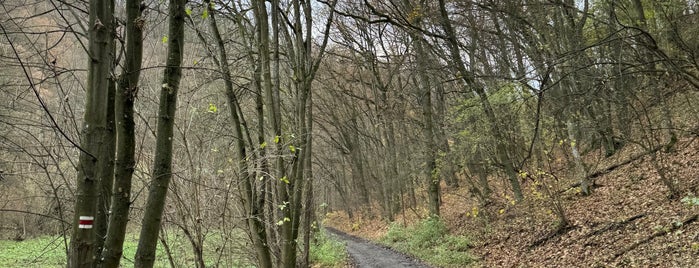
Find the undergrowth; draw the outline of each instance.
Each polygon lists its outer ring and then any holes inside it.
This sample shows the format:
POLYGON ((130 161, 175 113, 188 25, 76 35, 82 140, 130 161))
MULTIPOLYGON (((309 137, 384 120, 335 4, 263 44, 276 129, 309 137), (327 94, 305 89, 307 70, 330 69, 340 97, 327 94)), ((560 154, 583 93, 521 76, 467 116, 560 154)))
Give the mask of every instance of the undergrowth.
POLYGON ((397 224, 392 225, 385 236, 381 240, 382 243, 394 249, 413 256, 433 265, 441 267, 463 267, 473 263, 474 259, 468 252, 470 242, 468 238, 464 236, 456 236, 449 234, 446 226, 444 222, 437 218, 430 218, 408 227, 403 227, 397 224))
POLYGON ((315 237, 315 241, 311 244, 310 253, 310 258, 315 267, 344 267, 348 257, 345 244, 337 239, 330 237, 324 232, 318 232, 315 237))
POLYGON ((0 240, 0 267, 65 267, 66 261, 66 256, 64 242, 62 237, 43 236, 22 241, 4 240, 0 240))
MULTIPOLYGON (((70 243, 60 236, 43 236, 22 241, 0 240, 0 267, 66 267, 66 243, 70 243)), ((206 266, 239 267, 253 267, 240 256, 228 255, 219 259, 218 249, 223 243, 219 238, 212 236, 207 243, 204 254, 206 266)), ((168 243, 171 248, 174 258, 173 262, 178 267, 195 267, 194 259, 191 253, 191 244, 177 232, 168 232, 168 243)), ((137 233, 128 233, 124 242, 122 267, 133 267, 133 259, 138 243, 137 233)), ((158 244, 154 267, 170 267, 170 262, 162 244, 158 244)))

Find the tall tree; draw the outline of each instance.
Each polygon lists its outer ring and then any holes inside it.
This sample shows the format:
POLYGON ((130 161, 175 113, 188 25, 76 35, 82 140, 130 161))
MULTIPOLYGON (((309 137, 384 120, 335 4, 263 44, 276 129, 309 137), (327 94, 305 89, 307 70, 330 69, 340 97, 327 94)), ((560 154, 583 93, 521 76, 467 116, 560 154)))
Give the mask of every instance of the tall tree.
POLYGON ((129 211, 131 203, 131 182, 136 163, 134 158, 135 143, 134 101, 138 93, 138 85, 141 69, 143 49, 143 32, 145 20, 142 16, 141 0, 126 0, 126 54, 123 72, 118 82, 118 91, 115 97, 116 130, 118 139, 113 192, 110 209, 109 221, 104 249, 101 255, 102 267, 118 267, 122 256, 122 251, 127 224, 129 220, 129 211))
POLYGON ((152 267, 155 259, 155 253, 169 184, 172 177, 172 152, 174 139, 173 134, 178 91, 182 74, 181 66, 184 52, 184 38, 185 6, 186 0, 170 0, 168 6, 169 25, 168 34, 168 46, 166 64, 164 71, 161 89, 156 136, 156 143, 153 174, 150 186, 139 238, 139 242, 135 258, 135 267, 152 267))
MULTIPOLYGON (((101 159, 100 176, 100 190, 97 209, 94 226, 96 232, 95 251, 95 256, 98 260, 102 252, 107 234, 109 215, 114 179, 115 155, 116 148, 115 115, 116 82, 113 74, 117 65, 115 33, 116 21, 112 14, 109 44, 110 53, 112 60, 108 87, 107 116, 106 120, 107 124, 105 135, 104 147, 104 152, 100 155, 101 159)), ((112 0, 109 7, 109 13, 114 14, 115 4, 112 0)))
MULTIPOLYGON (((221 72, 224 85, 226 98, 230 111, 230 115, 233 122, 232 126, 234 130, 233 134, 235 142, 235 162, 241 175, 240 179, 243 186, 242 203, 247 223, 247 230, 253 244, 258 264, 262 267, 273 267, 272 254, 265 224, 265 208, 267 195, 265 186, 261 186, 262 193, 257 193, 258 188, 256 185, 257 177, 254 171, 250 171, 247 163, 255 156, 246 149, 253 144, 248 136, 244 135, 250 131, 245 122, 239 99, 234 89, 225 43, 221 35, 216 17, 215 11, 210 1, 206 1, 209 14, 209 25, 218 53, 212 55, 221 72)), ((259 113, 260 138, 260 144, 264 143, 264 115, 260 109, 259 113)), ((262 108, 262 91, 258 82, 257 84, 259 107, 262 108)), ((254 62, 252 51, 247 55, 250 62, 254 62)), ((242 23, 238 23, 241 32, 247 32, 242 23)), ((268 177, 264 169, 261 173, 264 179, 268 177)), ((255 76, 255 80, 260 79, 255 76)), ((260 157, 264 161, 264 157, 260 157)))
POLYGON ((516 200, 521 201, 523 197, 520 183, 515 169, 511 151, 506 144, 506 140, 501 126, 489 99, 488 95, 483 85, 476 80, 473 73, 467 67, 462 58, 458 39, 445 2, 444 0, 439 0, 439 18, 440 24, 445 34, 445 40, 453 67, 458 75, 470 89, 475 92, 481 105, 487 120, 492 141, 496 146, 496 151, 498 164, 502 166, 504 172, 507 176, 516 200))
MULTIPOLYGON (((423 135, 426 140, 425 149, 427 156, 427 167, 428 205, 431 216, 440 216, 440 211, 441 196, 440 187, 440 167, 438 167, 439 155, 439 146, 437 143, 437 136, 439 132, 435 115, 435 100, 433 92, 433 88, 435 83, 427 70, 428 66, 432 65, 432 58, 428 51, 422 32, 411 29, 408 29, 411 40, 411 45, 415 53, 415 58, 414 62, 417 73, 415 77, 415 81, 419 90, 418 96, 419 102, 422 108, 423 120, 423 135)), ((421 6, 424 6, 424 2, 414 6, 408 0, 404 1, 407 10, 416 14, 412 22, 419 27, 423 27, 422 22, 422 14, 418 14, 421 6)), ((448 21, 448 17, 443 19, 448 21)))
POLYGON ((112 34, 112 15, 111 8, 113 4, 113 0, 91 0, 89 4, 89 60, 86 105, 81 140, 81 151, 78 169, 77 186, 70 253, 68 267, 92 267, 95 261, 96 245, 96 231, 93 227, 101 192, 101 181, 105 178, 99 178, 102 173, 100 168, 108 166, 103 161, 109 161, 110 157, 103 155, 108 153, 107 144, 109 142, 107 126, 107 116, 110 74, 112 62, 112 56, 110 47, 112 34))

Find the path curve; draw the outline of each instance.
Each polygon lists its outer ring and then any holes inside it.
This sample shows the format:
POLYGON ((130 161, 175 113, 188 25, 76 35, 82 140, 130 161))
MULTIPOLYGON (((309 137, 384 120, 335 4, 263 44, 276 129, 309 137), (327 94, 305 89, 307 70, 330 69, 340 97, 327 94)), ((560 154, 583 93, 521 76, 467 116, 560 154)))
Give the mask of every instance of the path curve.
POLYGON ((330 227, 326 227, 327 232, 333 236, 346 243, 346 247, 351 259, 352 267, 363 268, 429 268, 429 267, 405 255, 384 247, 375 244, 367 240, 350 235, 330 227))

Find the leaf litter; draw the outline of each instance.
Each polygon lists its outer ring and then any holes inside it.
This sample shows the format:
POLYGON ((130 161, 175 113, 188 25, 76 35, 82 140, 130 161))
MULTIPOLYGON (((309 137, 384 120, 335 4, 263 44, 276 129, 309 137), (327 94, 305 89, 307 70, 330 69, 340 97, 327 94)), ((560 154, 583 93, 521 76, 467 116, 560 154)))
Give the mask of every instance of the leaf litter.
MULTIPOLYGON (((658 156, 667 168, 667 175, 678 184, 681 197, 669 199, 669 192, 660 179, 651 162, 651 156, 645 156, 600 175, 594 180, 598 186, 590 196, 583 196, 577 191, 562 191, 560 196, 570 225, 563 229, 559 228, 548 197, 534 198, 535 194, 528 190, 523 202, 513 205, 510 198, 497 191, 493 195, 493 201, 483 207, 478 204, 465 186, 455 189, 445 189, 443 196, 442 217, 452 233, 470 236, 473 240, 472 254, 479 258, 477 266, 490 267, 697 267, 699 263, 699 206, 680 201, 685 197, 699 196, 699 141, 692 139, 684 139, 676 144, 674 153, 658 152, 658 156), (472 208, 479 208, 476 216, 472 208)), ((345 212, 333 212, 328 215, 325 224, 351 234, 376 241, 387 232, 389 224, 371 213, 362 213, 351 220, 345 212)), ((411 224, 427 216, 425 209, 414 209, 395 216, 398 224, 411 224)), ((608 166, 623 162, 639 152, 627 149, 608 159, 601 159, 599 163, 608 162, 608 166)), ((509 189, 504 181, 491 178, 492 189, 509 189)), ((558 187, 570 185, 572 181, 560 179, 558 187)), ((529 186, 526 181, 522 189, 535 189, 529 186)), ((605 164, 599 164, 596 170, 602 170, 605 164)))

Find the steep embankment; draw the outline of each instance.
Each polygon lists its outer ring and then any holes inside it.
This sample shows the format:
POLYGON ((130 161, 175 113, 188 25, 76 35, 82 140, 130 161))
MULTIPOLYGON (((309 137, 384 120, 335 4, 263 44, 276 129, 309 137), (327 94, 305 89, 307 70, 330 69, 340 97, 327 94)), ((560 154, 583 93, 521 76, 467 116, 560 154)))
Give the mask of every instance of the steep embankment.
MULTIPOLYGON (((677 145, 677 152, 659 155, 669 177, 680 185, 681 196, 674 200, 668 199, 668 191, 661 181, 648 156, 620 167, 596 179, 599 186, 591 196, 584 197, 573 191, 562 193, 566 215, 570 222, 570 227, 557 235, 551 225, 553 218, 541 213, 543 208, 551 207, 544 202, 524 202, 525 209, 519 209, 497 217, 491 225, 494 230, 481 236, 474 251, 482 257, 486 266, 582 266, 586 267, 603 266, 639 266, 690 267, 696 265, 699 254, 699 226, 696 222, 699 210, 681 201, 682 197, 695 194, 699 183, 699 140, 686 140, 677 145)), ((630 153, 625 157, 618 157, 617 162, 629 158, 630 153)))
MULTIPOLYGON (((484 209, 479 208, 466 189, 445 189, 442 216, 452 233, 468 235, 473 241, 471 253, 479 258, 478 267, 585 267, 624 266, 695 267, 699 262, 699 206, 690 205, 686 197, 696 196, 699 184, 699 139, 692 138, 679 141, 673 153, 662 153, 658 155, 667 176, 679 185, 680 196, 675 199, 668 199, 669 193, 652 164, 650 156, 639 157, 636 161, 627 161, 640 153, 636 150, 629 149, 610 158, 600 158, 592 169, 598 171, 620 165, 596 178, 597 187, 591 196, 582 196, 574 189, 566 189, 572 182, 561 178, 557 179, 550 178, 548 182, 526 181, 527 197, 525 201, 515 205, 503 194, 494 194, 494 201, 484 209), (552 198, 542 190, 543 185, 556 185, 552 188, 560 197, 569 225, 561 230, 557 228, 558 220, 553 211, 552 198)), ((379 220, 354 219, 350 220, 336 212, 327 220, 327 224, 347 232, 374 240, 384 235, 389 226, 379 220)), ((414 221, 420 210, 406 212, 406 222, 414 221)), ((398 221, 403 222, 403 218, 399 216, 398 221)), ((590 158, 588 163, 596 161, 590 158)))

